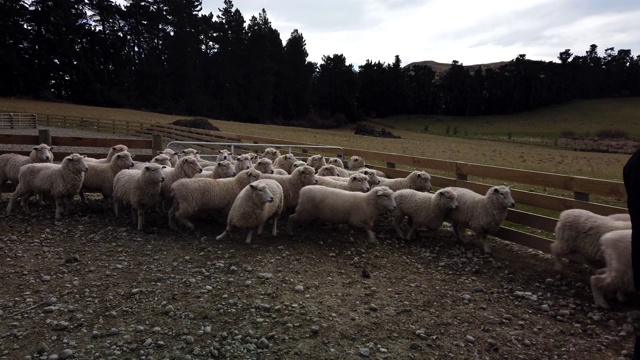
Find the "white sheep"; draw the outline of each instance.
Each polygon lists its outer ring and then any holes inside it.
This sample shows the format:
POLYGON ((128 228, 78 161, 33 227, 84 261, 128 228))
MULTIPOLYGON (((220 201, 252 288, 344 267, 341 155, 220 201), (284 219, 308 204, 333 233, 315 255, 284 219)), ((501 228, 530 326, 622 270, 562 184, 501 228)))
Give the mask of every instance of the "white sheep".
POLYGON ((177 229, 175 218, 181 224, 189 229, 194 229, 194 225, 189 219, 191 216, 199 214, 209 214, 213 212, 220 212, 227 213, 236 197, 244 187, 260 178, 261 173, 254 169, 248 169, 241 172, 232 178, 217 179, 202 178, 182 179, 175 182, 171 187, 171 195, 173 199, 173 204, 169 211, 169 224, 172 229, 177 229))
POLYGON ((157 155, 165 155, 169 157, 171 164, 172 167, 174 167, 179 157, 179 153, 169 148, 167 148, 161 151, 157 151, 157 155))
POLYGON ((227 160, 218 162, 215 166, 211 166, 203 169, 203 171, 194 175, 194 178, 209 178, 216 179, 227 178, 232 177, 236 175, 236 170, 235 172, 233 165, 227 160))
POLYGON ((298 160, 291 154, 280 155, 274 162, 273 165, 274 169, 281 169, 285 171, 289 174, 292 172, 292 168, 293 164, 298 160))
POLYGON ((336 166, 332 165, 326 165, 321 167, 321 168, 317 170, 317 175, 320 176, 326 177, 331 176, 339 177, 338 169, 336 166))
POLYGON ((32 163, 52 163, 54 157, 51 151, 56 147, 51 147, 43 143, 32 148, 32 150, 28 156, 12 153, 0 155, 0 201, 2 196, 1 188, 8 180, 15 184, 18 183, 19 169, 24 165, 32 163))
POLYGON ((215 159, 215 160, 211 161, 207 160, 198 160, 199 163, 203 168, 211 166, 215 166, 218 162, 223 161, 232 161, 231 156, 229 151, 224 149, 222 150, 218 150, 218 154, 215 159))
MULTIPOLYGON (((347 163, 347 167, 349 171, 356 171, 359 169, 364 168, 366 167, 366 163, 364 158, 359 156, 351 156, 349 162, 347 163)), ((377 170, 375 170, 374 169, 379 177, 387 177, 385 173, 381 171, 377 170)))
POLYGON ((328 165, 333 165, 339 168, 340 168, 344 169, 345 167, 343 161, 339 158, 331 157, 333 158, 330 158, 326 161, 328 165))
POLYGON ((28 199, 34 195, 50 195, 55 198, 56 207, 55 218, 60 219, 63 213, 68 215, 73 197, 79 193, 86 173, 89 170, 83 156, 74 153, 64 158, 60 164, 40 163, 23 165, 20 170, 19 175, 19 182, 17 187, 10 199, 7 209, 7 215, 9 215, 14 202, 17 198, 22 198, 21 203, 26 214, 29 214, 28 199))
POLYGON ((200 151, 192 148, 186 148, 188 149, 184 149, 178 154, 179 158, 186 157, 192 157, 198 160, 199 161, 203 161, 205 160, 200 157, 200 151))
MULTIPOLYGON (((323 222, 339 224, 348 224, 352 227, 363 229, 367 232, 369 242, 376 242, 376 236, 372 229, 376 218, 384 212, 395 209, 396 205, 392 197, 393 191, 387 187, 377 187, 366 193, 353 192, 316 185, 304 187, 300 191, 300 197, 294 213, 289 218, 286 230, 289 235, 293 235, 293 225, 312 220, 318 220, 323 222)), ((351 230, 348 236, 351 240, 351 230)))
MULTIPOLYGON (((371 187, 382 184, 380 179, 377 175, 376 171, 371 169, 365 168, 363 168, 353 173, 359 173, 368 176, 368 182, 371 187)), ((352 173, 348 173, 347 177, 337 176, 339 177, 332 176, 328 178, 330 178, 334 180, 341 181, 347 181, 348 177, 353 174, 352 173)))
POLYGON ((515 202, 513 199, 509 188, 505 186, 492 186, 484 196, 474 192, 468 189, 456 187, 450 188, 457 194, 458 208, 449 212, 446 221, 451 222, 456 238, 460 241, 467 242, 462 237, 465 228, 468 228, 475 232, 481 239, 483 244, 483 249, 485 253, 492 253, 488 242, 487 235, 496 233, 506 217, 508 209, 515 206, 515 202))
POLYGON ((262 155, 263 158, 267 158, 271 160, 273 162, 275 162, 276 159, 281 156, 280 152, 274 148, 270 147, 265 149, 262 155))
POLYGON ((235 159, 234 165, 234 169, 236 173, 252 168, 253 165, 251 161, 251 157, 247 154, 242 154, 235 159))
POLYGON ((306 165, 311 166, 316 172, 322 167, 326 165, 327 165, 325 160, 323 156, 319 154, 317 155, 313 155, 307 158, 306 165))
POLYGON ((267 158, 261 158, 257 160, 257 161, 253 166, 253 168, 259 171, 264 174, 274 174, 273 164, 271 160, 267 158))
POLYGON ((273 174, 276 175, 288 175, 288 171, 287 173, 286 171, 282 169, 274 168, 273 171, 274 171, 273 174))
POLYGON ((119 216, 119 209, 121 204, 131 206, 132 223, 137 224, 137 230, 142 230, 145 222, 145 214, 148 209, 155 207, 159 200, 161 184, 164 180, 164 175, 162 171, 162 165, 150 163, 145 165, 141 169, 121 170, 115 177, 113 183, 113 200, 114 210, 116 218, 119 216))
POLYGON ((106 158, 100 158, 100 159, 88 157, 85 158, 85 162, 86 162, 109 163, 114 155, 119 153, 121 152, 128 151, 128 147, 124 145, 120 144, 118 145, 112 146, 109 151, 106 158))
POLYGON ((113 181, 115 177, 121 170, 133 168, 134 164, 131 154, 127 151, 123 151, 114 155, 109 163, 93 162, 87 162, 88 170, 84 178, 80 194, 82 201, 87 202, 85 192, 98 192, 102 194, 103 198, 103 206, 106 207, 111 200, 113 189, 113 181))
POLYGON ((443 223, 449 211, 454 210, 458 207, 457 194, 450 188, 444 188, 439 190, 434 194, 416 191, 411 189, 404 189, 394 192, 393 197, 397 206, 392 214, 393 220, 393 225, 399 237, 410 241, 417 229, 423 226, 429 231, 430 236, 434 236, 443 223), (408 217, 408 222, 410 229, 405 236, 400 226, 405 217, 408 217))
POLYGON ((335 180, 329 178, 318 176, 317 179, 317 184, 322 186, 340 189, 348 191, 363 192, 367 192, 370 190, 370 186, 368 182, 369 178, 363 174, 356 173, 350 176, 346 182, 335 180))
POLYGON ((179 159, 174 168, 166 168, 162 170, 165 178, 161 185, 160 197, 163 203, 170 204, 171 200, 171 187, 173 183, 180 179, 187 178, 193 178, 195 174, 201 173, 203 170, 196 158, 189 155, 179 159))
POLYGON ((278 175, 262 174, 262 178, 271 179, 275 180, 280 183, 283 188, 284 198, 284 210, 288 213, 296 207, 298 200, 300 189, 308 185, 317 184, 317 178, 315 175, 315 169, 305 165, 294 170, 292 174, 288 175, 278 175))
POLYGON ((551 254, 555 256, 555 269, 562 269, 562 257, 576 254, 580 255, 584 258, 586 265, 590 267, 594 272, 604 267, 604 258, 599 241, 601 236, 610 231, 631 229, 631 222, 625 221, 618 221, 610 217, 599 215, 589 211, 581 209, 569 209, 561 213, 555 228, 555 240, 551 245, 551 254))
POLYGON ((232 204, 227 220, 227 226, 223 233, 215 238, 222 241, 233 228, 244 228, 249 229, 245 243, 250 244, 254 229, 258 227, 258 235, 260 235, 266 222, 272 220, 272 236, 277 236, 277 221, 282 211, 284 202, 282 186, 277 181, 269 179, 260 179, 248 185, 241 191, 232 204))
POLYGON ((632 230, 617 230, 606 233, 599 239, 606 266, 598 271, 595 275, 591 276, 590 283, 595 303, 603 308, 608 309, 609 306, 604 296, 607 292, 616 292, 619 302, 625 302, 625 293, 630 293, 635 291, 632 263, 632 230))
POLYGON ((430 191, 432 187, 430 181, 431 178, 429 174, 423 171, 413 171, 408 175, 404 178, 397 178, 391 179, 383 178, 379 178, 380 183, 379 186, 386 186, 395 191, 403 189, 412 189, 418 191, 430 191))

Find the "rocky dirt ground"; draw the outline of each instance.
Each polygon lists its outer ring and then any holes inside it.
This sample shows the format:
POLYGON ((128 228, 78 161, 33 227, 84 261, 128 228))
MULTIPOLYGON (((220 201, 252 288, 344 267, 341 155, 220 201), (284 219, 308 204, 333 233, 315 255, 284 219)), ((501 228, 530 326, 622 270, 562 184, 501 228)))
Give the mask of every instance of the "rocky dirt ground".
MULTIPOLYGON (((53 205, 33 206, 29 217, 17 206, 10 217, 0 216, 0 286, 0 359, 363 359, 606 359, 629 358, 640 314, 637 298, 623 305, 611 300, 612 311, 596 309, 588 286, 589 270, 574 263, 562 271, 554 271, 551 259, 545 254, 493 239, 494 255, 483 255, 479 243, 462 245, 454 241, 449 227, 442 227, 436 238, 407 242, 396 239, 386 217, 379 219, 376 228, 380 244, 364 244, 365 235, 357 233, 356 242, 347 242, 344 229, 311 224, 297 231, 296 237, 259 235, 250 246, 244 243, 245 232, 237 232, 225 241, 214 240, 224 226, 208 218, 196 222, 197 231, 170 231, 164 217, 151 216, 146 231, 137 233, 127 217, 117 219, 93 198, 88 205, 77 203, 75 213, 61 221, 54 221, 53 205)), ((7 194, 0 206, 6 206, 7 194)))

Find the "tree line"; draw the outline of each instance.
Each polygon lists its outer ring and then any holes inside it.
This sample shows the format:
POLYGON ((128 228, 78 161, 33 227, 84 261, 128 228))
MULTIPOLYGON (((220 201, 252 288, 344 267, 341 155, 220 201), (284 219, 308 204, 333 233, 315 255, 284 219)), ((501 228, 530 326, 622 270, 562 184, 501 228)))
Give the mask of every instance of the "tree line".
POLYGON ((304 35, 295 29, 283 45, 278 29, 274 29, 264 9, 247 20, 231 0, 224 0, 218 13, 202 14, 202 0, 128 0, 123 4, 110 0, 2 0, 0 6, 0 96, 20 96, 90 105, 133 108, 251 122, 286 124, 319 127, 331 127, 370 117, 383 117, 400 114, 423 114, 468 116, 513 113, 576 99, 640 95, 640 56, 633 56, 630 49, 607 48, 601 56, 593 43, 583 56, 574 55, 569 48, 559 53, 557 62, 530 60, 523 54, 497 68, 477 68, 473 71, 454 60, 447 71, 438 73, 427 65, 403 66, 398 55, 389 63, 368 60, 357 68, 341 54, 325 55, 320 63, 309 62, 304 35))

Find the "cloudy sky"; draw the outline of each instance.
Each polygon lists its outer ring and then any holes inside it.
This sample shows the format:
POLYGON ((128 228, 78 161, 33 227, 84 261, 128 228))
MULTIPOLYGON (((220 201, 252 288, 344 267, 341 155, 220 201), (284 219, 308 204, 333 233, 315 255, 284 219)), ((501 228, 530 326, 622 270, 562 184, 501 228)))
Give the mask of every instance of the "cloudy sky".
MULTIPOLYGON (((640 53, 640 0, 261 0, 234 0, 234 6, 242 12, 246 22, 264 8, 274 28, 279 31, 284 43, 294 29, 298 29, 305 38, 310 61, 320 62, 323 55, 343 54, 349 63, 362 64, 367 60, 391 63, 395 55, 399 55, 404 65, 414 61, 431 60, 448 64, 455 60, 467 65, 510 60, 523 53, 531 60, 557 61, 558 52, 569 49, 576 55, 583 55, 591 44, 597 44, 600 56, 606 48, 631 49, 633 56, 640 53)), ((203 0, 203 12, 218 14, 224 0, 203 0)))

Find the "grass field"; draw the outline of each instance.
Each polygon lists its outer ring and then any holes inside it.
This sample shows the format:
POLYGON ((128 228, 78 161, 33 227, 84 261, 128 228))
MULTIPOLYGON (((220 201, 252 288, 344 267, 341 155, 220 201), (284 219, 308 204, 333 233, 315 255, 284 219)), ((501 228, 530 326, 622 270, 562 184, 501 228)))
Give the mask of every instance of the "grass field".
MULTIPOLYGON (((397 127, 392 131, 402 139, 387 139, 354 135, 350 127, 331 130, 320 130, 269 125, 249 124, 218 120, 211 121, 223 131, 289 140, 294 139, 306 143, 341 146, 464 162, 612 180, 621 180, 622 167, 628 158, 627 154, 596 153, 580 152, 569 149, 537 146, 523 144, 437 135, 441 133, 430 128, 429 134, 418 130, 424 130, 424 121, 414 117, 379 120, 393 122, 397 127)), ((442 118, 438 120, 430 120, 442 127, 467 126, 475 125, 474 130, 497 133, 511 130, 514 134, 537 133, 551 133, 565 129, 572 129, 578 132, 591 131, 605 127, 622 129, 632 134, 640 134, 640 98, 630 99, 611 99, 576 102, 561 106, 538 110, 534 112, 489 118, 442 118)), ((186 116, 161 114, 134 110, 105 108, 27 100, 0 98, 0 112, 31 112, 43 114, 62 114, 106 119, 133 120, 167 123, 186 116)))

